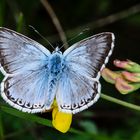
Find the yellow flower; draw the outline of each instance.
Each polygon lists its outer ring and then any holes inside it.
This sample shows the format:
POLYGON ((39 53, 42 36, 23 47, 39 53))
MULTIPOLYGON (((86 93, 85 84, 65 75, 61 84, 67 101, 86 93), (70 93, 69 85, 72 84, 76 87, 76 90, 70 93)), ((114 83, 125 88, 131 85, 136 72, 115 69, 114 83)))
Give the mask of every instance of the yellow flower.
POLYGON ((58 109, 58 105, 57 107, 56 101, 53 106, 52 115, 52 120, 53 118, 52 122, 53 126, 59 131, 63 133, 65 133, 69 130, 72 120, 72 114, 68 113, 60 112, 58 109))

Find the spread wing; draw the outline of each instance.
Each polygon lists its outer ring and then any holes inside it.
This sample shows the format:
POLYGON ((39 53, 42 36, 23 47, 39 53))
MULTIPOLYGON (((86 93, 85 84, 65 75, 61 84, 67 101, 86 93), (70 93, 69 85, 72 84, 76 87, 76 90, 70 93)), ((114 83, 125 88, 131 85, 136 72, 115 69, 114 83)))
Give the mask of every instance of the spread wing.
POLYGON ((105 65, 108 61, 109 58, 112 53, 114 45, 114 37, 113 33, 106 32, 104 33, 98 34, 90 37, 79 42, 73 45, 63 53, 64 58, 65 68, 60 81, 59 86, 59 88, 56 97, 60 110, 65 111, 63 112, 75 113, 79 112, 87 108, 97 101, 100 95, 100 93, 101 87, 99 82, 100 74, 101 70, 105 67, 105 65))
POLYGON ((14 107, 25 112, 31 112, 31 113, 44 111, 45 107, 45 103, 48 96, 46 92, 47 92, 48 74, 47 70, 48 60, 50 53, 48 50, 38 43, 29 38, 22 35, 11 30, 4 28, 0 28, 0 58, 1 70, 5 77, 2 82, 1 85, 1 94, 5 101, 7 102, 14 107))

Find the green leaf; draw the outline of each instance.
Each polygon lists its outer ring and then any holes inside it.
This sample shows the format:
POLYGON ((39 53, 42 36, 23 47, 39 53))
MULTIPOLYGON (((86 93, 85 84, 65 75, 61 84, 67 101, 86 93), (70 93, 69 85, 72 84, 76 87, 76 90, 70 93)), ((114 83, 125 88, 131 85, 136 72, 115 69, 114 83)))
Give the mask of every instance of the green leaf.
POLYGON ((0 105, 0 109, 5 112, 7 113, 15 116, 21 118, 31 121, 44 125, 50 127, 52 127, 52 124, 50 120, 46 119, 40 117, 35 115, 22 112, 12 108, 7 107, 2 105, 1 107, 0 105))
MULTIPOLYGON (((31 121, 44 125, 49 127, 53 127, 52 124, 52 122, 50 120, 42 118, 33 114, 25 113, 12 108, 7 107, 3 105, 1 105, 0 108, 2 111, 17 117, 31 121)), ((69 132, 77 134, 84 134, 84 132, 77 130, 73 128, 71 128, 69 132)))
POLYGON ((0 71, 0 83, 4 77, 2 73, 0 71))
POLYGON ((24 22, 23 14, 20 12, 17 16, 17 27, 16 31, 19 32, 23 31, 22 30, 22 29, 24 22))
POLYGON ((2 113, 0 113, 0 140, 4 140, 3 128, 2 117, 2 113))
POLYGON ((0 26, 3 26, 4 20, 3 21, 4 17, 5 5, 5 1, 4 0, 0 0, 0 26))
POLYGON ((81 121, 80 124, 85 130, 87 132, 90 134, 97 134, 97 128, 95 124, 93 122, 89 121, 81 121))

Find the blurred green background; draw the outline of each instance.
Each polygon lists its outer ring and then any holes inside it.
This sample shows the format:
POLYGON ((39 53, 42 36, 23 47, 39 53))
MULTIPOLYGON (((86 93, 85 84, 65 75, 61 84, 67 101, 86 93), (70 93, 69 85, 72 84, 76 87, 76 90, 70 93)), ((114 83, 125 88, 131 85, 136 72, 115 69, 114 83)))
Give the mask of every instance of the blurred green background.
MULTIPOLYGON (((140 63, 140 1, 138 0, 74 0, 50 0, 48 1, 55 13, 65 33, 68 40, 83 31, 84 29, 89 28, 85 33, 68 43, 71 45, 76 42, 91 35, 101 32, 108 31, 114 32, 116 37, 115 48, 108 65, 109 68, 115 70, 116 68, 112 64, 113 59, 119 59, 124 60, 129 59, 134 61, 140 63)), ((76 129, 85 132, 81 134, 70 132, 63 134, 53 128, 33 122, 29 119, 24 119, 8 114, 2 106, 9 106, 0 98, 1 105, 0 110, 0 140, 50 140, 54 139, 69 140, 140 140, 140 112, 132 110, 110 102, 100 99, 95 105, 84 111, 73 116, 73 120, 72 127, 76 129)), ((48 12, 45 8, 40 0, 0 0, 0 25, 17 31, 39 42, 51 50, 52 50, 50 46, 27 25, 33 26, 46 38, 55 46, 60 46, 63 44, 61 40, 58 32, 48 12)), ((140 90, 125 96, 117 92, 115 88, 101 79, 102 87, 102 92, 114 97, 139 105, 140 105, 140 90)), ((36 115, 46 119, 51 119, 51 113, 49 113, 36 115)))

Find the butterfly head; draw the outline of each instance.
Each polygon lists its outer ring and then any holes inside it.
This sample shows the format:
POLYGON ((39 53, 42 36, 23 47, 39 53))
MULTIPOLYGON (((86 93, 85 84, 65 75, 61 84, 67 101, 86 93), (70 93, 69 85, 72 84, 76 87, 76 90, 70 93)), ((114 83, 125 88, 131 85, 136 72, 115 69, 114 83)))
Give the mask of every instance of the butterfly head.
POLYGON ((59 47, 57 46, 53 52, 53 53, 57 53, 62 54, 62 52, 61 52, 59 47))

